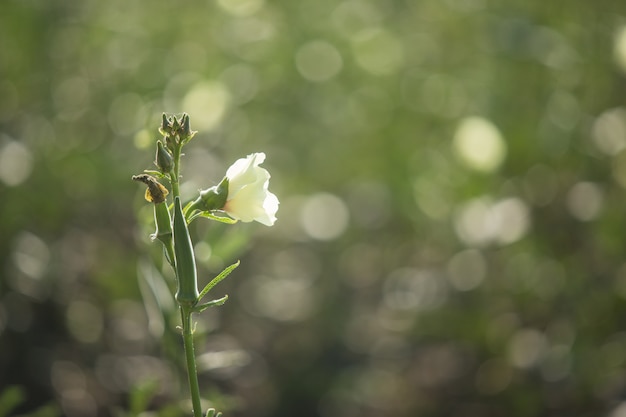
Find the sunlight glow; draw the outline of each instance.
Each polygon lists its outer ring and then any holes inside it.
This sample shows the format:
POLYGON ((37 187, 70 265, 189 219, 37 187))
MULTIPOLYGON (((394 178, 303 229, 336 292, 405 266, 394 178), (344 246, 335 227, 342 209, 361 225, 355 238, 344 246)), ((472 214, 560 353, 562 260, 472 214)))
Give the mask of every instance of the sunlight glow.
POLYGON ((365 70, 375 75, 386 75, 396 73, 402 65, 404 61, 404 51, 401 43, 394 35, 383 29, 376 28, 362 31, 354 38, 353 44, 353 48, 357 63, 365 70))
POLYGON ((203 81, 193 86, 183 99, 182 107, 185 108, 190 117, 194 121, 193 130, 211 131, 217 127, 225 113, 229 103, 230 95, 228 91, 224 85, 218 82, 203 81))
POLYGON ((349 218, 349 213, 345 203, 340 199, 332 194, 324 193, 320 193, 310 197, 303 206, 301 213, 301 222, 305 231, 310 237, 320 240, 332 240, 342 235, 348 226, 349 218))
POLYGON ((223 10, 233 15, 238 16, 249 16, 255 13, 261 9, 264 4, 264 0, 218 0, 217 3, 223 10))
POLYGON ((23 144, 19 142, 11 140, 0 146, 0 181, 9 186, 17 186, 24 182, 31 174, 33 163, 33 159, 31 151, 23 144))
POLYGON ((317 82, 322 82, 330 79, 340 72, 343 65, 343 61, 341 55, 333 45, 325 41, 317 40, 308 43, 300 47, 296 53, 295 59, 297 68, 300 74, 307 80, 317 82))
POLYGON ((523 329, 516 332, 511 339, 509 343, 509 359, 514 366, 521 368, 529 368, 537 364, 542 357, 547 347, 547 342, 544 334, 534 329, 523 329))
POLYGON ((486 197, 471 200, 462 207, 456 217, 455 226, 458 236, 467 244, 479 246, 494 243, 505 245, 519 240, 526 234, 530 226, 529 209, 523 201, 517 198, 509 198, 493 203, 486 197))
POLYGON ((501 134, 495 125, 488 120, 480 117, 468 117, 461 122, 454 136, 453 143, 453 148, 457 155, 464 164, 470 168, 478 171, 487 172, 493 172, 501 165, 505 158, 506 154, 506 146, 501 134))
POLYGON ((626 73, 626 26, 622 26, 618 31, 615 37, 614 52, 614 56, 617 64, 622 71, 626 73))
POLYGON ((477 288, 483 281, 487 274, 487 264, 481 252, 473 249, 468 249, 454 255, 449 261, 447 265, 448 279, 454 288, 460 291, 468 291, 477 288))
POLYGON ((620 107, 607 109, 597 117, 593 122, 591 129, 591 136, 594 143, 599 150, 608 155, 614 155, 618 153, 626 147, 626 109, 620 107))
POLYGON ((594 220, 599 214, 603 206, 604 194, 602 189, 596 184, 589 182, 579 182, 571 188, 567 195, 567 206, 571 214, 578 219, 584 221, 594 220))

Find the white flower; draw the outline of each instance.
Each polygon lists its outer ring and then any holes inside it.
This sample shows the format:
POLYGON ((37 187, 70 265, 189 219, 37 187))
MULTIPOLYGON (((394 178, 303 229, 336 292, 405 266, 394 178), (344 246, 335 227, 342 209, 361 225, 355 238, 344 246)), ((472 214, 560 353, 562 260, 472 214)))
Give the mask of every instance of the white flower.
POLYGON ((257 221, 268 226, 272 226, 276 220, 276 213, 278 209, 279 201, 277 197, 268 190, 270 175, 266 169, 259 167, 266 157, 264 153, 254 153, 238 160, 227 169, 226 176, 228 183, 228 194, 223 210, 233 218, 245 222, 257 221))

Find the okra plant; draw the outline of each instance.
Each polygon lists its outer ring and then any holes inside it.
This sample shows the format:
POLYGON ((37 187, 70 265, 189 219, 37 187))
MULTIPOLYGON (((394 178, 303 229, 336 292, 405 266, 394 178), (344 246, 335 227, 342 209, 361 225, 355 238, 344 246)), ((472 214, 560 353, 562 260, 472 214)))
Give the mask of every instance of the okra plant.
MULTIPOLYGON (((145 199, 153 204, 156 230, 151 237, 163 245, 165 257, 175 272, 177 290, 174 297, 179 307, 184 350, 194 417, 202 417, 199 387, 193 343, 193 314, 201 312, 210 307, 224 304, 229 296, 203 301, 213 287, 229 275, 240 263, 235 263, 226 268, 199 291, 197 281, 197 272, 194 251, 188 227, 191 222, 199 218, 204 218, 228 224, 257 221, 269 227, 275 223, 279 202, 277 197, 268 190, 270 173, 259 165, 265 161, 265 153, 254 153, 238 160, 232 164, 218 185, 200 191, 196 199, 185 204, 181 200, 179 186, 181 175, 181 157, 183 148, 194 136, 196 132, 190 129, 189 115, 183 114, 180 118, 164 115, 159 129, 164 139, 156 141, 155 170, 147 170, 131 178, 147 185, 145 199), (162 182, 169 183, 169 190, 162 182), (173 201, 168 203, 168 196, 173 201)), ((206 417, 217 417, 222 414, 213 409, 208 409, 206 417)))

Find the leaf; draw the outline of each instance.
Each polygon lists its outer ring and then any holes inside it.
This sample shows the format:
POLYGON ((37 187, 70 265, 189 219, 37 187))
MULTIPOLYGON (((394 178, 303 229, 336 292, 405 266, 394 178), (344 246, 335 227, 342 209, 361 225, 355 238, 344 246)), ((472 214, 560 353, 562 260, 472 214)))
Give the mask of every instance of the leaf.
POLYGON ((155 170, 144 170, 143 172, 150 175, 154 176, 158 178, 169 178, 168 176, 164 174, 159 171, 155 170))
POLYGON ((188 224, 197 218, 202 217, 214 220, 222 223, 229 224, 233 224, 237 223, 237 220, 227 217, 219 216, 215 215, 210 212, 206 211, 194 211, 187 219, 188 224))
POLYGON ((238 261, 231 265, 226 268, 206 285, 199 295, 197 300, 199 301, 216 285, 224 279, 236 268, 240 265, 240 261, 238 261))
POLYGON ((130 410, 133 415, 138 415, 147 410, 147 408, 150 402, 155 395, 159 387, 158 382, 153 380, 152 381, 148 381, 136 387, 131 391, 130 396, 130 410))
POLYGON ((198 312, 198 313, 203 311, 210 307, 215 306, 220 306, 224 304, 228 299, 228 295, 226 295, 220 299, 216 299, 203 304, 195 305, 191 311, 198 312))
POLYGON ((143 300, 143 304, 148 318, 148 328, 151 334, 158 338, 162 337, 165 329, 166 316, 176 308, 172 292, 165 278, 147 259, 141 259, 138 263, 138 268, 137 279, 140 292, 143 300))

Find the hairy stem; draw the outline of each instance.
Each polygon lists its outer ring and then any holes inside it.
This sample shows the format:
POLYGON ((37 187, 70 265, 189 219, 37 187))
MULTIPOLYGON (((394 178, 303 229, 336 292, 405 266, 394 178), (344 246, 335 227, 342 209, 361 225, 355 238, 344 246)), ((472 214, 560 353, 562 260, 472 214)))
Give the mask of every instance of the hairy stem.
POLYGON ((174 165, 173 170, 170 175, 170 181, 172 188, 172 193, 174 197, 180 196, 179 186, 180 168, 181 146, 177 146, 174 150, 173 155, 174 165))
MULTIPOLYGON (((181 315, 181 320, 185 357, 191 397, 194 417, 202 417, 202 412, 197 371, 194 348, 192 320, 192 311, 190 306, 179 304, 181 315)), ((181 146, 176 146, 173 152, 173 159, 174 165, 173 169, 170 173, 170 182, 174 199, 180 196, 179 184, 180 168, 181 146)), ((167 252, 171 259, 175 259, 175 253, 173 243, 170 241, 166 248, 167 252)), ((183 277, 177 277, 179 280, 183 277)))
POLYGON ((194 417, 202 417, 202 412, 199 389, 193 341, 193 333, 191 315, 192 317, 192 311, 184 306, 180 307, 182 322, 184 347, 189 381, 194 417))

